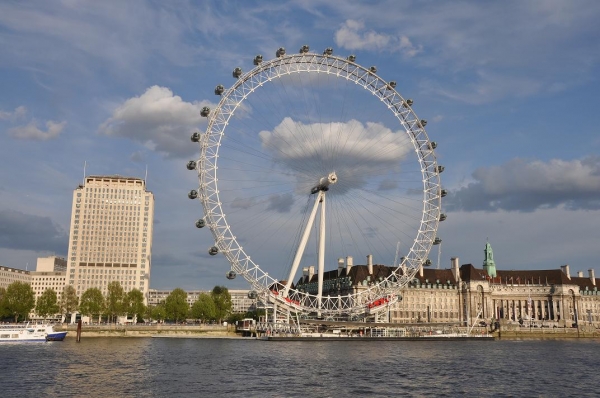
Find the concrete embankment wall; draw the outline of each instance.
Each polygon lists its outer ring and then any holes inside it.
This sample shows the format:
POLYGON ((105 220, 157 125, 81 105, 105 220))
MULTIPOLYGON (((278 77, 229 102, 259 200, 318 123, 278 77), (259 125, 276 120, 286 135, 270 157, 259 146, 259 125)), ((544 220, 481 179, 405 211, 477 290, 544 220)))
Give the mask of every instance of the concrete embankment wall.
POLYGON ((586 338, 600 338, 600 329, 595 328, 593 325, 580 325, 579 328, 548 328, 544 327, 540 328, 536 327, 522 327, 514 325, 501 325, 500 330, 493 333, 496 338, 505 339, 553 339, 586 338))
MULTIPOLYGON (((120 325, 82 325, 82 338, 89 337, 150 337, 154 336, 203 337, 233 337, 237 336, 234 326, 220 326, 204 325, 194 326, 172 325, 150 325, 146 326, 120 325)), ((55 325, 55 331, 68 330, 67 338, 75 338, 77 333, 77 325, 55 325)))

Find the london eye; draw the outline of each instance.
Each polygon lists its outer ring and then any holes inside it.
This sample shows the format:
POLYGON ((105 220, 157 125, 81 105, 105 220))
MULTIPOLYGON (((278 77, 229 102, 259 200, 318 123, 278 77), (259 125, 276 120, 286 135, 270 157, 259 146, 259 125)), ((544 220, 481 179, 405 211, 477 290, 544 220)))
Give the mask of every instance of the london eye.
POLYGON ((188 196, 201 202, 204 216, 196 220, 196 227, 210 229, 215 242, 208 250, 210 255, 224 255, 230 265, 226 278, 242 277, 250 284, 252 297, 264 297, 282 307, 305 316, 350 316, 376 309, 374 304, 387 303, 410 281, 421 266, 431 264, 428 256, 433 245, 440 242, 437 232, 439 222, 446 217, 441 212, 441 198, 445 193, 439 180, 444 167, 438 164, 435 153, 436 143, 430 140, 425 129, 427 121, 416 116, 411 99, 403 97, 396 88, 401 84, 378 76, 377 66, 361 66, 354 55, 337 56, 330 47, 316 54, 306 45, 293 54, 280 47, 271 60, 255 55, 249 71, 237 66, 228 77, 234 81, 231 86, 216 84, 217 106, 202 108, 201 115, 208 118, 207 130, 192 134, 191 140, 199 145, 200 157, 187 163, 187 168, 198 172, 198 186, 189 191, 188 196), (352 286, 348 271, 362 261, 370 267, 386 266, 389 273, 363 277, 360 287, 352 286))

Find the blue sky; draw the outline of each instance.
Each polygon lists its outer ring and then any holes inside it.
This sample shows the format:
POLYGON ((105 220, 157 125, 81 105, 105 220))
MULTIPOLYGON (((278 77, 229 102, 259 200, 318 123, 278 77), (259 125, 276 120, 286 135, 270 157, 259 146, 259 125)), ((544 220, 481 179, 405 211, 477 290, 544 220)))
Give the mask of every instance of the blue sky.
MULTIPOLYGON (((575 272, 595 268, 599 255, 597 230, 600 217, 600 115, 599 111, 600 3, 593 1, 416 2, 411 1, 327 2, 306 0, 268 2, 102 1, 1 1, 0 7, 0 264, 17 268, 33 267, 38 256, 67 254, 72 191, 83 179, 83 164, 87 162, 87 174, 117 174, 142 178, 148 168, 148 188, 155 194, 156 204, 151 288, 209 289, 217 284, 246 289, 244 280, 227 281, 223 276, 229 267, 222 256, 210 257, 205 253, 213 240, 208 230, 197 230, 192 223, 203 214, 200 204, 187 199, 187 193, 198 181, 184 166, 199 153, 189 140, 190 132, 206 129, 206 120, 197 114, 201 106, 215 106, 214 86, 232 84, 231 70, 239 66, 249 71, 256 53, 270 60, 280 46, 294 52, 306 43, 317 53, 330 46, 336 54, 355 54, 362 66, 376 65, 379 77, 398 82, 397 92, 415 101, 413 108, 419 117, 428 119, 427 134, 438 143, 438 162, 445 166, 442 183, 450 193, 442 205, 449 218, 440 225, 442 268, 449 267, 451 256, 481 267, 486 239, 492 244, 498 269, 552 269, 568 263, 575 272)), ((266 108, 280 106, 278 120, 261 129, 270 134, 287 117, 300 122, 294 103, 263 104, 266 108)), ((292 211, 281 194, 269 204, 279 214, 292 211)), ((376 262, 390 263, 396 248, 393 242, 376 262)), ((356 110, 373 107, 368 98, 358 97, 356 110)), ((252 228, 246 228, 240 239, 252 246, 252 228)), ((265 258, 265 267, 277 271, 276 260, 265 258)), ((257 115, 261 104, 258 97, 251 109, 257 115)), ((270 253, 265 241, 255 246, 270 253)), ((244 221, 243 211, 235 223, 244 221)))

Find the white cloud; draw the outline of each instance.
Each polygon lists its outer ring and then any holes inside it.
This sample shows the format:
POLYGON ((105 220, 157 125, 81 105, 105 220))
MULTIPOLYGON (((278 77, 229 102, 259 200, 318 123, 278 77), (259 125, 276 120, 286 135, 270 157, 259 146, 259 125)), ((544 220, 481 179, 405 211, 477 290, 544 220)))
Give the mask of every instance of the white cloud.
POLYGON ((13 112, 0 110, 0 120, 19 120, 24 118, 27 112, 27 111, 26 107, 22 106, 18 106, 13 112))
POLYGON ((589 157, 569 161, 554 159, 548 162, 536 161, 526 161, 522 159, 514 159, 502 165, 477 169, 473 174, 474 182, 454 192, 449 196, 447 201, 449 210, 455 210, 474 211, 478 210, 493 211, 501 210, 524 211, 531 211, 541 208, 551 208, 563 206, 567 209, 600 209, 600 157, 589 157))
POLYGON ((335 32, 335 41, 337 45, 350 50, 355 50, 370 49, 381 50, 386 49, 391 52, 398 51, 402 52, 405 56, 412 57, 422 51, 422 46, 415 46, 407 36, 403 35, 399 36, 395 36, 378 33, 372 30, 365 30, 365 26, 364 22, 349 19, 345 22, 340 29, 335 32))
POLYGON ((184 102, 180 96, 175 95, 169 88, 157 86, 151 86, 142 95, 128 99, 115 109, 112 116, 100 125, 99 133, 111 136, 121 136, 140 143, 153 150, 163 153, 168 157, 179 157, 199 151, 189 140, 191 133, 206 119, 200 116, 200 111, 203 106, 215 107, 206 101, 200 102, 184 102))
MULTIPOLYGON (((336 191, 344 193, 349 189, 361 187, 370 179, 380 176, 391 170, 396 170, 397 166, 413 148, 405 140, 406 134, 403 130, 395 132, 380 124, 371 122, 364 124, 354 119, 346 123, 339 122, 307 124, 295 121, 288 117, 271 131, 261 131, 259 135, 263 149, 270 152, 275 162, 285 165, 288 169, 296 171, 306 181, 307 174, 312 173, 311 183, 316 184, 320 178, 335 170, 338 175, 339 182, 336 191)), ((303 191, 308 191, 311 187, 297 187, 303 191)), ((383 184, 384 188, 390 185, 383 184)))
POLYGON ((44 131, 37 127, 37 121, 33 120, 26 125, 15 127, 8 130, 9 135, 17 139, 30 140, 36 140, 43 141, 56 138, 63 130, 67 124, 66 120, 61 122, 49 121, 46 122, 47 131, 44 131))

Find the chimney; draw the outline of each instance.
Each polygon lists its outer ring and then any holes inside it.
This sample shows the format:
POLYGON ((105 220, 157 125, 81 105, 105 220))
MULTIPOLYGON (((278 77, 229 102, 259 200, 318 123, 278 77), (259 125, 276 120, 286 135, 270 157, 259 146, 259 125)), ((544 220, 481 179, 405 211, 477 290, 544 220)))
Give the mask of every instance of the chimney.
POLYGON ((309 281, 311 280, 315 273, 315 266, 309 266, 308 269, 308 275, 309 281))
POLYGON ((345 266, 344 258, 338 258, 338 276, 340 276, 345 266))
POLYGON ((460 276, 459 267, 460 269, 459 262, 459 258, 457 257, 452 257, 451 260, 451 265, 452 273, 456 282, 458 283, 460 280, 460 276))
POLYGON ((372 254, 368 254, 370 255, 367 255, 367 263, 368 271, 369 275, 373 275, 373 258, 372 254))
POLYGON ((353 265, 353 260, 352 256, 347 256, 346 259, 346 275, 349 275, 351 269, 353 265))
POLYGON ((589 277, 591 280, 593 286, 596 286, 596 282, 594 270, 593 269, 589 269, 588 271, 589 273, 589 277))
POLYGON ((578 270, 577 275, 579 278, 583 278, 583 271, 579 271, 578 270))
POLYGON ((566 275, 569 280, 572 278, 570 276, 569 265, 562 265, 561 268, 562 272, 566 275))
POLYGON ((423 264, 420 264, 418 272, 419 272, 419 276, 422 278, 424 276, 423 269, 424 271, 423 264))

